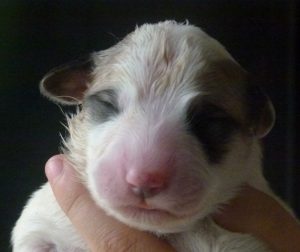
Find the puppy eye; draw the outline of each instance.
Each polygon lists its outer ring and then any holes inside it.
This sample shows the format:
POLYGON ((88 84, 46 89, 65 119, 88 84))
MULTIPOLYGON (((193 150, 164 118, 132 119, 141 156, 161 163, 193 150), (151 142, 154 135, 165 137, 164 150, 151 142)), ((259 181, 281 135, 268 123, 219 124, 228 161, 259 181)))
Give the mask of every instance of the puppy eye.
POLYGON ((99 97, 95 97, 97 98, 95 99, 97 104, 101 109, 106 111, 109 112, 114 112, 114 113, 118 112, 118 109, 115 104, 112 103, 114 102, 103 100, 102 101, 99 97))
POLYGON ((118 114, 119 112, 119 108, 117 102, 117 96, 114 90, 103 90, 99 92, 89 96, 85 99, 85 101, 83 105, 90 113, 91 117, 91 119, 96 120, 105 121, 109 119, 109 118, 118 114))
POLYGON ((216 163, 220 161, 226 152, 227 143, 229 143, 234 133, 237 129, 238 125, 233 118, 226 114, 223 110, 211 105, 206 106, 191 106, 188 111, 186 121, 187 119, 187 127, 189 132, 196 137, 203 147, 204 150, 207 155, 209 162, 216 163))

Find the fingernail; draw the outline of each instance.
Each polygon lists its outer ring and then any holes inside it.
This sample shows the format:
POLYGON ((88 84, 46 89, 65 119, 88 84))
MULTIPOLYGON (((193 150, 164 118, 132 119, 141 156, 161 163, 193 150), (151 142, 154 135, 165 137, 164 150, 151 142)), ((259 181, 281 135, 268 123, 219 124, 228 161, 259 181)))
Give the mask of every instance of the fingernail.
POLYGON ((49 159, 46 164, 45 168, 45 172, 48 180, 51 181, 53 180, 61 174, 63 169, 63 159, 61 155, 57 155, 49 159))

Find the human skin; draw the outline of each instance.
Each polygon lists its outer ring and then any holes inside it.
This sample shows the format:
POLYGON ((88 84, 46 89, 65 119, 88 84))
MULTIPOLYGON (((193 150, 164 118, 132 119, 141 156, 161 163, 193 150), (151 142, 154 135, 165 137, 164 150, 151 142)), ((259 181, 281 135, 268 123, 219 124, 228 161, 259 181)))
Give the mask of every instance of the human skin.
MULTIPOLYGON (((45 169, 46 175, 48 179, 58 203, 81 235, 92 252, 108 251, 115 252, 129 251, 160 252, 160 251, 167 252, 175 251, 167 242, 153 235, 129 227, 106 215, 94 202, 85 188, 78 180, 71 166, 64 160, 63 155, 56 155, 48 160, 45 169)), ((251 234, 261 240, 268 244, 271 250, 277 252, 283 252, 287 251, 292 252, 300 251, 300 223, 276 201, 266 194, 248 186, 245 186, 237 197, 222 208, 222 211, 213 217, 217 224, 233 232, 246 233, 251 234)))
POLYGON ((72 167, 65 162, 62 155, 58 155, 49 159, 46 165, 46 174, 58 203, 71 221, 74 226, 81 235, 92 252, 105 252, 109 251, 113 252, 132 251, 141 251, 148 252, 153 251, 160 252, 170 252, 175 251, 167 242, 160 239, 149 233, 144 232, 131 228, 108 216, 98 207, 90 197, 88 192, 78 181, 72 167))
POLYGON ((228 205, 223 208, 220 214, 214 216, 215 222, 226 229, 233 232, 246 233, 251 234, 266 243, 273 252, 283 252, 287 251, 292 252, 300 252, 300 224, 296 217, 294 216, 285 209, 275 200, 268 195, 258 190, 248 186, 245 186, 240 192, 238 196, 228 203, 228 205))

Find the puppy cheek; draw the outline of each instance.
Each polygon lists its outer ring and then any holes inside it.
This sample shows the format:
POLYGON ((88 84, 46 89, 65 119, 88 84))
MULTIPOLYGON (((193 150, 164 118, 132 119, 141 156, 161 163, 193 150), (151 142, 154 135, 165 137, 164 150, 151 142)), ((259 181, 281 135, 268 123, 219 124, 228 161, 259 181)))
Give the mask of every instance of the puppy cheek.
POLYGON ((97 202, 100 202, 101 206, 105 201, 105 204, 109 204, 113 205, 117 204, 121 204, 126 196, 127 190, 123 179, 124 175, 122 169, 118 166, 122 165, 122 162, 113 162, 110 160, 108 160, 109 157, 103 158, 93 163, 89 168, 88 177, 88 183, 92 194, 97 202))

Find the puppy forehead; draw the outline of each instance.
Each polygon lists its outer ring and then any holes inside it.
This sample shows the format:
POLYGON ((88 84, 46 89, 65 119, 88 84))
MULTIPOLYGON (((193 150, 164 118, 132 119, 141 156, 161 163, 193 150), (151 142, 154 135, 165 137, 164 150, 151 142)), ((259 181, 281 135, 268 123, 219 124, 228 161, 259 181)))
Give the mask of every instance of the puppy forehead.
MULTIPOLYGON (((231 88, 223 80, 224 74, 218 74, 218 68, 215 70, 216 62, 234 62, 231 56, 220 43, 210 37, 199 28, 189 25, 179 24, 172 22, 164 22, 157 25, 144 25, 138 28, 117 45, 105 51, 95 55, 94 59, 96 64, 94 74, 95 78, 90 92, 94 92, 98 90, 110 88, 118 90, 130 97, 134 96, 141 100, 148 99, 152 100, 160 96, 167 102, 172 96, 175 100, 184 97, 192 97, 197 93, 203 91, 203 93, 215 93, 215 90, 224 90, 228 91, 231 88)), ((225 77, 230 79, 230 74, 225 77)), ((218 98, 213 99, 218 103, 218 98)))

